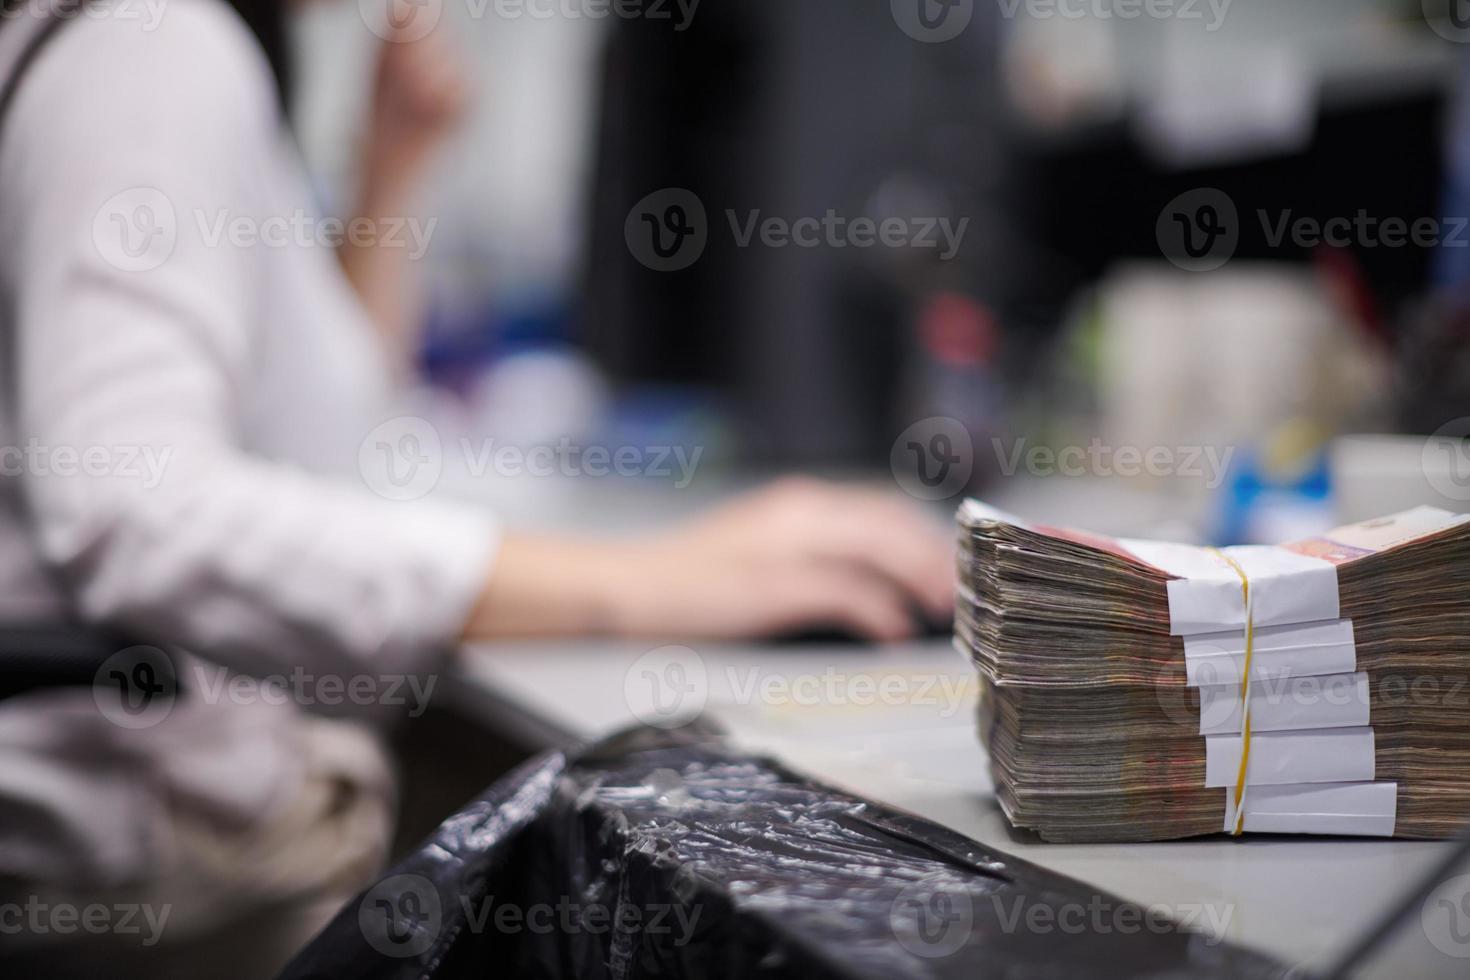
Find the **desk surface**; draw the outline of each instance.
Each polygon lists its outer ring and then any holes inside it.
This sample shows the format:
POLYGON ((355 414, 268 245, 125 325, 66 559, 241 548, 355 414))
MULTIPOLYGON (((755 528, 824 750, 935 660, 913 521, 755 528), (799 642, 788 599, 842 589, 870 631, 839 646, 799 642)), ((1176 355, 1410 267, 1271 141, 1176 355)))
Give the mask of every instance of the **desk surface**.
MULTIPOLYGON (((545 747, 598 737, 646 718, 660 676, 694 693, 678 706, 686 712, 700 707, 743 747, 771 754, 792 767, 850 791, 915 813, 989 845, 1143 905, 1159 904, 1181 915, 1208 914, 1230 940, 1293 962, 1319 966, 1342 949, 1449 845, 1408 841, 1257 837, 1132 845, 1052 845, 1010 828, 996 804, 973 720, 977 686, 972 667, 943 641, 883 649, 854 646, 703 646, 687 655, 649 658, 650 646, 567 642, 489 647, 475 651, 442 693, 462 711, 522 744, 545 747)), ((679 492, 647 482, 612 482, 598 487, 542 481, 497 482, 496 509, 526 526, 588 531, 654 524, 694 510, 737 487, 724 480, 679 492)), ((1182 538, 1198 517, 1199 502, 1144 494, 1121 481, 1015 480, 996 490, 993 503, 1036 520, 1068 525, 1084 514, 1094 531, 1144 537, 1182 538)), ((1470 937, 1457 946, 1439 938, 1462 958, 1448 956, 1431 943, 1414 912, 1363 976, 1391 978, 1470 977, 1470 937)), ((470 481, 461 491, 484 500, 487 487, 470 481)))
MULTIPOLYGON (((727 729, 738 746, 773 755, 792 767, 852 792, 909 810, 986 844, 1144 905, 1161 905, 1207 929, 1290 962, 1320 965, 1370 923, 1385 904, 1447 845, 1405 841, 1254 837, 1136 845, 1052 845, 1010 828, 995 803, 984 754, 974 732, 975 680, 969 665, 943 641, 877 650, 859 647, 701 646, 698 651, 605 643, 508 645, 475 649, 450 687, 452 702, 486 722, 535 741, 593 738, 642 720, 658 722, 701 712, 727 729)), ((1432 945, 1414 914, 1364 976, 1461 978, 1470 973, 1470 958, 1453 958, 1432 945)), ((1454 951, 1470 956, 1470 941, 1454 951)))

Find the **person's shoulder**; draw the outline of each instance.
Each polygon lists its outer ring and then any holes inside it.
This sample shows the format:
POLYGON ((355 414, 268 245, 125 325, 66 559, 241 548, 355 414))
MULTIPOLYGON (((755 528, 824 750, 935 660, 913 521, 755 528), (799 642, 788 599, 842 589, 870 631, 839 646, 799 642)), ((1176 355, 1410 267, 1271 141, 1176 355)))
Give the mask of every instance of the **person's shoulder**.
POLYGON ((79 219, 73 214, 93 211, 127 188, 148 187, 164 192, 177 208, 219 206, 222 201, 238 202, 262 177, 273 150, 280 146, 281 120, 274 81, 259 45, 236 12, 221 0, 99 0, 98 8, 62 26, 36 58, 16 94, 0 138, 0 211, 38 229, 79 219))
POLYGON ((147 128, 168 125, 203 125, 212 120, 230 125, 273 125, 278 117, 274 80, 262 49, 242 19, 224 0, 101 0, 60 28, 35 62, 24 92, 70 115, 102 121, 147 121, 147 128))

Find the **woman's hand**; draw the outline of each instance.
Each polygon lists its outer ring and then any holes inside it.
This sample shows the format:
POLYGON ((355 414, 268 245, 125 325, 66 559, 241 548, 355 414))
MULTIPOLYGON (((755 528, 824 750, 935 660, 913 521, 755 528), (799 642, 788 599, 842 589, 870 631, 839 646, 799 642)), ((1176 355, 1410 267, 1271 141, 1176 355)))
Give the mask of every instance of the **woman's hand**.
POLYGON ((405 40, 401 30, 398 36, 380 45, 373 86, 371 115, 365 149, 364 170, 368 195, 385 202, 400 203, 415 190, 435 152, 452 135, 463 117, 468 101, 468 90, 460 64, 444 37, 436 31, 416 40, 405 40))
POLYGON ((753 638, 819 628, 834 628, 877 641, 897 641, 913 634, 919 617, 940 620, 953 611, 953 552, 950 538, 908 500, 893 493, 793 478, 739 499, 671 532, 625 542, 573 541, 510 537, 505 543, 497 567, 467 630, 468 639, 559 634, 600 634, 650 638, 709 639, 753 638))
POLYGON ((434 154, 454 131, 464 114, 468 90, 453 53, 439 32, 432 32, 412 42, 398 37, 382 42, 379 52, 361 169, 362 185, 350 227, 366 227, 376 230, 369 240, 350 235, 337 252, 341 266, 380 332, 393 362, 406 367, 423 307, 418 281, 409 265, 416 257, 402 233, 403 223, 413 217, 414 200, 434 154), (382 238, 396 229, 400 237, 392 242, 382 238))

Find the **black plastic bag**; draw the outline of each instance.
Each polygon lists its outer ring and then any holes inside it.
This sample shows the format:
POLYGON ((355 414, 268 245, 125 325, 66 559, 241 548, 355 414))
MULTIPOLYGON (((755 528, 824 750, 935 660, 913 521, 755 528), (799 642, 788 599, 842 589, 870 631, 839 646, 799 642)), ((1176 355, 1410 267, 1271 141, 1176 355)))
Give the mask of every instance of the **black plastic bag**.
POLYGON ((708 731, 638 729, 569 757, 558 752, 527 763, 446 823, 416 853, 352 902, 283 973, 283 979, 550 977, 620 978, 709 977, 874 977, 1275 977, 1287 972, 1280 964, 1085 885, 995 852, 937 825, 805 780, 771 761, 731 753, 708 731))

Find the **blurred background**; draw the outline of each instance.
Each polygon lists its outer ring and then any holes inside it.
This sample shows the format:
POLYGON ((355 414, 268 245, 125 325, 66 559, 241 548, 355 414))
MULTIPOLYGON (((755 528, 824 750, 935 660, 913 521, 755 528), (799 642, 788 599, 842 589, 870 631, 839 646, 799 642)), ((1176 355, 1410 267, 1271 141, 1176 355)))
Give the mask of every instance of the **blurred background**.
MULTIPOLYGON (((1470 4, 1451 0, 929 0, 746 0, 742 3, 424 0, 454 38, 474 83, 475 107, 422 210, 438 220, 426 259, 433 306, 420 359, 427 398, 464 428, 527 444, 539 440, 703 446, 702 473, 802 467, 838 473, 940 463, 917 495, 951 501, 967 491, 1078 524, 1077 488, 1108 497, 1098 527, 1209 541, 1275 541, 1424 502, 1463 511, 1470 496, 1470 297, 1470 4)), ((375 3, 305 8, 295 122, 324 201, 345 201, 377 38, 360 27, 375 3)))

